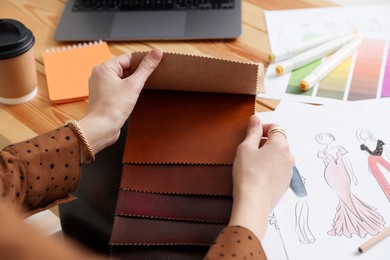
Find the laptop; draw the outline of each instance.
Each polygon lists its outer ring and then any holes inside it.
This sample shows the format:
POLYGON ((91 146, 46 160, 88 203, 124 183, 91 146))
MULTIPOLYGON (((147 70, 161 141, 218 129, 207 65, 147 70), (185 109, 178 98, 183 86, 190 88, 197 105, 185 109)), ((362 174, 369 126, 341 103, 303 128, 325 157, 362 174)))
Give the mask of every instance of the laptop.
POLYGON ((238 37, 241 33, 241 0, 68 0, 55 33, 55 40, 60 41, 92 41, 96 40, 117 41, 140 40, 177 40, 210 39, 230 39, 238 37))

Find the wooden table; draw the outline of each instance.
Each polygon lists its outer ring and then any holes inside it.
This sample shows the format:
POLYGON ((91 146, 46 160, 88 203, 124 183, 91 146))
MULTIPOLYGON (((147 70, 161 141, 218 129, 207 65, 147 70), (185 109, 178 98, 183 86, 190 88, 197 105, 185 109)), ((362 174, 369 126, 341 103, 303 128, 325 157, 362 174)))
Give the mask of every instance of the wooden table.
MULTIPOLYGON (((24 104, 12 106, 0 105, 0 149, 6 145, 24 140, 49 131, 60 126, 69 118, 80 119, 87 111, 87 102, 81 101, 58 105, 54 105, 49 101, 47 86, 42 57, 42 52, 47 48, 67 45, 54 41, 54 32, 59 20, 66 1, 62 0, 52 0, 48 1, 36 0, 0 0, 0 18, 11 18, 19 20, 32 31, 36 39, 34 47, 39 88, 39 95, 33 100, 24 104)), ((242 35, 235 40, 195 41, 151 41, 113 42, 109 43, 111 54, 117 55, 127 52, 146 50, 156 47, 162 48, 164 51, 211 56, 219 58, 243 61, 262 62, 267 67, 267 55, 269 51, 269 45, 264 17, 264 10, 269 10, 331 6, 327 1, 319 0, 243 0, 242 9, 242 35)), ((273 110, 278 104, 277 100, 258 99, 258 111, 266 111, 273 110)))

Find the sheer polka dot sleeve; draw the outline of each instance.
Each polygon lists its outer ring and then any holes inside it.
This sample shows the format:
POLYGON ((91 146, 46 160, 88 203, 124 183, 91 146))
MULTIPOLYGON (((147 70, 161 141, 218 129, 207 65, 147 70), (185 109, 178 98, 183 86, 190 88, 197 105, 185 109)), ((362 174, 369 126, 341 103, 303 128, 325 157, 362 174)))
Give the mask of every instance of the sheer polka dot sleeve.
POLYGON ((80 144, 77 137, 71 128, 65 126, 45 134, 21 143, 9 146, 0 151, 0 196, 9 202, 28 210, 32 213, 66 201, 72 200, 70 193, 74 192, 79 182, 81 170, 80 155, 80 144))
POLYGON ((257 238, 251 231, 246 228, 238 226, 228 226, 222 230, 209 250, 204 260, 227 259, 254 259, 263 260, 267 259, 260 242, 257 238))

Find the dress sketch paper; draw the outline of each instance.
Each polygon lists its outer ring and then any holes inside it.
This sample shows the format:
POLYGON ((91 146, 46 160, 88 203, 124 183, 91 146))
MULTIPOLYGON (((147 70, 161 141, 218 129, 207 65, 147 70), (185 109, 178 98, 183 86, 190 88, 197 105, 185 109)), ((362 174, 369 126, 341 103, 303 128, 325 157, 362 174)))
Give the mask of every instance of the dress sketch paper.
POLYGON ((295 171, 299 173, 302 182, 298 193, 290 187, 274 211, 289 260, 318 259, 357 259, 361 260, 376 259, 390 259, 389 241, 385 240, 363 254, 359 254, 357 248, 382 230, 390 225, 390 203, 388 196, 390 177, 390 160, 387 156, 387 152, 390 148, 390 124, 387 119, 390 108, 390 99, 378 99, 323 106, 316 106, 290 103, 286 106, 282 102, 279 108, 274 112, 258 114, 263 123, 277 123, 285 128, 290 145, 296 160, 295 171))

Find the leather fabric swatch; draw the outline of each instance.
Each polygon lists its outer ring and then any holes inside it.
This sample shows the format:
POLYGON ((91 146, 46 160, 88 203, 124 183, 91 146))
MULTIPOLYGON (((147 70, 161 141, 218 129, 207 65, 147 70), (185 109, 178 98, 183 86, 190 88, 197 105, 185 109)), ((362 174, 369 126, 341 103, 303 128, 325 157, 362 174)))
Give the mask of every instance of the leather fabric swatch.
MULTIPOLYGON (((255 94, 262 89, 263 66, 259 64, 228 61, 214 58, 165 53, 161 63, 148 79, 131 114, 122 161, 123 167, 120 188, 110 242, 112 257, 138 259, 143 253, 157 259, 167 259, 172 256, 182 259, 201 259, 206 253, 208 248, 229 220, 232 203, 232 167, 237 147, 245 138, 248 119, 255 111, 255 94), (152 249, 147 254, 145 247, 152 249)), ((139 52, 132 55, 131 74, 147 52, 139 52)))
POLYGON ((228 198, 212 196, 186 196, 155 194, 151 193, 128 191, 121 190, 119 193, 117 209, 116 210, 116 214, 120 216, 145 217, 155 218, 159 219, 196 221, 203 222, 212 222, 224 224, 228 223, 231 212, 232 203, 232 199, 228 198))
MULTIPOLYGON (((243 94, 248 94, 254 96, 256 93, 264 90, 263 81, 263 64, 233 61, 201 56, 187 55, 165 52, 163 58, 155 71, 151 75, 146 82, 144 89, 155 89, 202 92, 224 93, 243 94)), ((130 73, 133 73, 147 52, 136 52, 132 54, 130 73)))
POLYGON ((232 166, 222 166, 200 165, 195 166, 187 165, 140 165, 124 164, 122 174, 120 188, 124 190, 140 191, 145 192, 169 194, 205 195, 211 195, 232 196, 232 166))
POLYGON ((226 225, 222 224, 210 224, 190 222, 185 222, 140 218, 136 218, 116 216, 114 222, 110 245, 203 245, 210 246, 219 233, 226 225))
POLYGON ((157 246, 147 245, 149 246, 122 245, 118 246, 114 245, 111 248, 111 253, 110 255, 112 259, 120 259, 143 260, 198 260, 203 259, 209 250, 209 246, 180 245, 169 245, 157 246))
POLYGON ((131 115, 123 159, 123 163, 154 164, 201 164, 232 165, 237 147, 245 138, 248 119, 254 114, 254 105, 255 97, 250 95, 190 92, 181 91, 143 90, 131 115))

